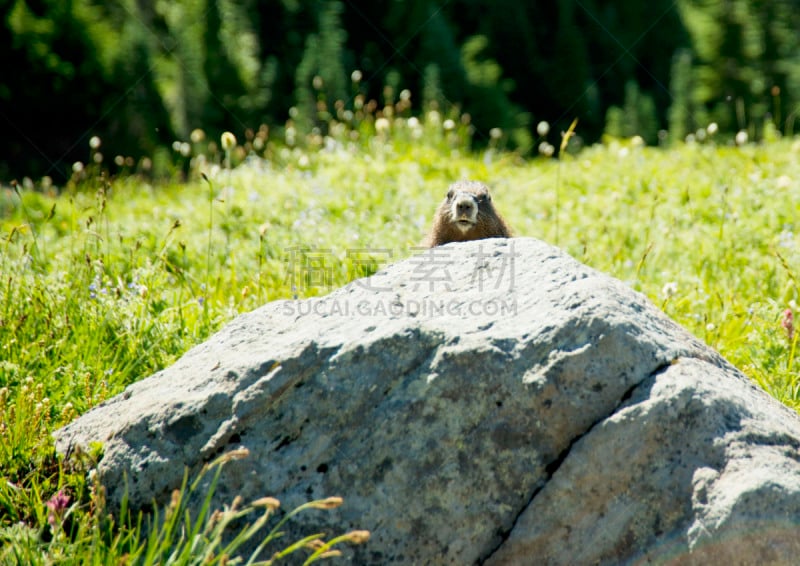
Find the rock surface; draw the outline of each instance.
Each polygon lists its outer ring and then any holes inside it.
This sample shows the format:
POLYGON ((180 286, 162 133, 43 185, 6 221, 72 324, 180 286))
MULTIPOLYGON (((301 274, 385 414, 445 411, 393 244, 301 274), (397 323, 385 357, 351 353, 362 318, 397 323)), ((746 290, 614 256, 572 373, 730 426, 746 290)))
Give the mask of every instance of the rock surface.
POLYGON ((217 507, 241 494, 246 500, 274 494, 287 509, 313 499, 341 494, 346 504, 332 512, 300 514, 289 523, 287 538, 321 529, 338 533, 354 528, 369 529, 373 536, 365 546, 348 549, 348 559, 357 564, 790 564, 800 556, 800 418, 758 389, 719 356, 666 317, 643 296, 539 241, 524 238, 475 241, 434 248, 318 299, 274 302, 239 318, 165 370, 139 382, 55 433, 59 451, 101 440, 105 451, 97 469, 112 504, 120 503, 127 473, 132 506, 166 501, 182 479, 185 465, 193 472, 228 448, 247 447, 251 456, 226 465, 215 500, 217 507))

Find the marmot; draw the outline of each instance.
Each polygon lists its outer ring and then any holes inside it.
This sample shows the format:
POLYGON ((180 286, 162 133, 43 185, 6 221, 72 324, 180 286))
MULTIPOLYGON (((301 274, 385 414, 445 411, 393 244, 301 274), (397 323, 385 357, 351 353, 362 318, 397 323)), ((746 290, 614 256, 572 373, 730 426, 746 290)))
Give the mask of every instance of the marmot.
POLYGON ((494 209, 488 187, 482 183, 475 181, 460 181, 450 185, 447 195, 436 211, 431 231, 423 242, 423 246, 430 247, 442 245, 450 242, 465 241, 498 237, 510 237, 511 233, 504 220, 494 209))

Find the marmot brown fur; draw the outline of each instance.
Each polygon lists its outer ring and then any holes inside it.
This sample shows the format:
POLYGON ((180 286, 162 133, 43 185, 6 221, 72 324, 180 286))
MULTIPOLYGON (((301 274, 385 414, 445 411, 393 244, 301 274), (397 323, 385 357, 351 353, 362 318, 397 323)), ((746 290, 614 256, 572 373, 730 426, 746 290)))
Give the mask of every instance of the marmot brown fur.
POLYGON ((504 220, 494 209, 488 187, 482 183, 475 181, 460 181, 450 185, 447 195, 436 211, 431 231, 423 242, 424 247, 432 247, 454 242, 499 237, 510 237, 511 233, 504 220))

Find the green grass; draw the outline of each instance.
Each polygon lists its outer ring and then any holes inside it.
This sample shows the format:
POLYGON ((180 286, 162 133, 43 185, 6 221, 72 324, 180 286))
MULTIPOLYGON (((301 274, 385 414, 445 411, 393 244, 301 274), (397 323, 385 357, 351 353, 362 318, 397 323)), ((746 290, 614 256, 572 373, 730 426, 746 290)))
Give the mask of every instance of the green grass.
MULTIPOLYGON (((787 140, 759 146, 684 145, 668 150, 643 148, 629 142, 612 142, 561 158, 524 160, 500 151, 470 154, 465 124, 428 120, 418 126, 403 119, 375 130, 374 120, 364 120, 328 139, 312 138, 299 149, 276 140, 257 147, 266 160, 244 164, 242 147, 230 157, 240 165, 231 170, 212 165, 223 157, 210 151, 186 183, 150 183, 136 176, 107 181, 90 167, 61 190, 0 187, 0 471, 0 562, 45 563, 105 563, 165 563, 170 552, 187 556, 185 541, 161 528, 162 541, 151 542, 135 518, 115 523, 106 513, 101 490, 85 475, 96 456, 84 454, 65 463, 55 458, 50 433, 128 385, 164 367, 236 316, 277 298, 319 295, 409 255, 420 241, 449 182, 463 178, 481 179, 492 186, 496 205, 517 234, 552 242, 587 264, 629 283, 689 330, 715 348, 771 394, 794 409, 800 406, 795 332, 790 339, 781 318, 787 308, 796 312, 800 205, 800 143, 787 140), (69 496, 69 528, 45 506, 59 491, 69 496)), ((204 517, 185 527, 185 532, 204 532, 204 517)), ((226 551, 219 545, 208 550, 219 560, 226 551)))

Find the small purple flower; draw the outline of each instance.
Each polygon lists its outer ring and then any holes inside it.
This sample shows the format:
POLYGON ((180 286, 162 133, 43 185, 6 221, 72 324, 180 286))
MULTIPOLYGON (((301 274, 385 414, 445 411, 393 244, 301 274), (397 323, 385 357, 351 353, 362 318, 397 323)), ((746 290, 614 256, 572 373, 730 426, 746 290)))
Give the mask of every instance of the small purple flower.
POLYGON ((61 519, 68 507, 70 501, 70 497, 60 490, 55 494, 45 503, 50 512, 47 519, 51 526, 61 519))
POLYGON ((788 340, 792 342, 793 336, 793 313, 791 308, 787 308, 783 312, 781 320, 781 326, 786 333, 788 340))

